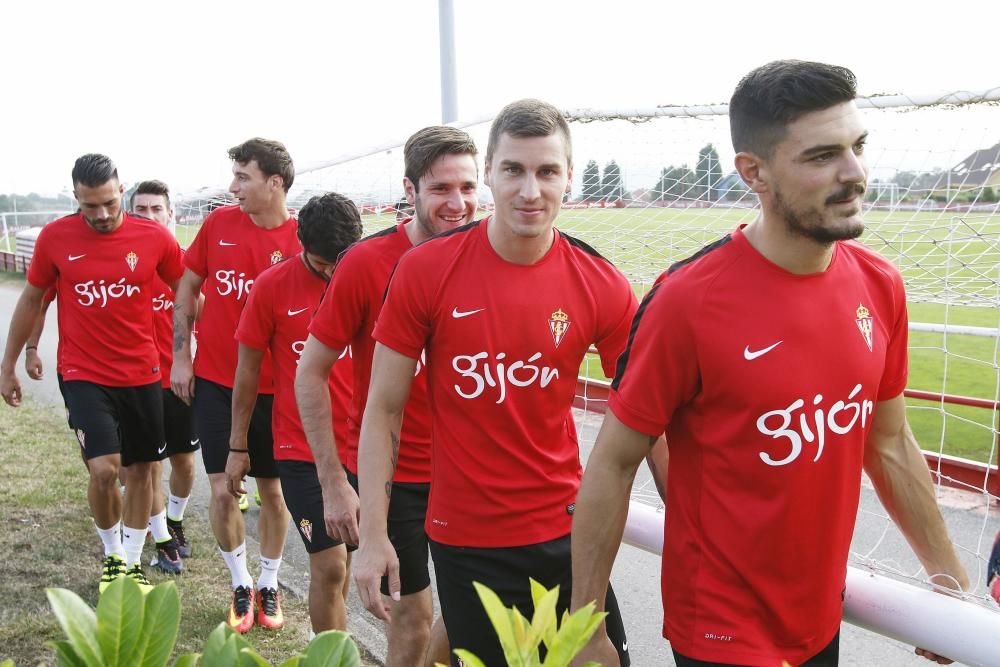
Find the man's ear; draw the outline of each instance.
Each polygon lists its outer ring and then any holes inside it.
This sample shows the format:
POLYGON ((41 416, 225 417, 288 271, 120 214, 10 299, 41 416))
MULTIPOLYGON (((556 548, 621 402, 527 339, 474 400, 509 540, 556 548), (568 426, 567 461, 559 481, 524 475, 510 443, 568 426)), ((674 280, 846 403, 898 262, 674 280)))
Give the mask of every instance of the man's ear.
POLYGON ((750 190, 758 194, 768 191, 769 184, 767 163, 754 153, 748 152, 738 152, 734 159, 736 171, 750 190))

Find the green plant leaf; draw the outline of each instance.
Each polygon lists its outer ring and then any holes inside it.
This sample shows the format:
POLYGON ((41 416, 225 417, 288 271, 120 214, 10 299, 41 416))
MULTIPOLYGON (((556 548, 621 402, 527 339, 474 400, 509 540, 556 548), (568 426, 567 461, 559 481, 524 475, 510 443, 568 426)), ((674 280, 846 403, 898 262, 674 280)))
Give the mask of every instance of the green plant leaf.
POLYGON ((497 595, 488 587, 478 582, 473 582, 474 587, 498 636, 500 643, 509 667, 524 667, 520 655, 520 651, 515 639, 510 611, 504 605, 497 595))
POLYGON ((298 667, 301 663, 301 656, 296 655, 292 657, 281 663, 279 667, 298 667))
POLYGON ((45 592, 55 615, 77 657, 88 667, 101 667, 103 663, 100 646, 96 636, 97 625, 95 612, 76 594, 65 589, 48 588, 45 592))
POLYGON ((202 654, 194 653, 190 653, 181 656, 174 662, 173 667, 197 667, 202 654))
POLYGON ((0 667, 14 667, 14 663, 12 659, 7 659, 0 663, 0 667))
POLYGON ((567 667, 575 656, 582 650, 600 625, 607 613, 594 611, 595 607, 594 603, 589 603, 572 614, 564 613, 563 620, 555 639, 549 650, 543 665, 547 667, 567 667))
POLYGON ((310 642, 305 652, 301 663, 302 667, 360 667, 361 659, 357 647, 349 633, 336 630, 328 630, 320 633, 310 642))
POLYGON ((238 642, 242 638, 224 622, 220 623, 210 634, 203 649, 202 664, 207 666, 222 665, 238 665, 240 646, 238 642))
POLYGON ((97 626, 97 638, 103 655, 104 663, 107 667, 131 667, 140 661, 141 657, 135 655, 140 643, 143 620, 143 596, 137 583, 130 578, 120 577, 112 582, 110 586, 101 594, 96 610, 97 626))
POLYGON ((175 584, 171 582, 166 582, 156 586, 144 596, 144 606, 140 645, 141 651, 137 650, 133 664, 142 667, 165 667, 176 642, 180 619, 180 600, 175 584))
MULTIPOLYGON (((85 664, 73 649, 72 644, 66 640, 48 642, 48 645, 52 647, 56 655, 56 663, 57 667, 85 667, 85 664)), ((13 660, 8 660, 4 662, 4 667, 9 665, 13 667, 13 660)))
POLYGON ((261 656, 251 647, 247 646, 239 650, 239 664, 243 667, 272 667, 270 662, 269 662, 261 656))
POLYGON ((467 650, 461 649, 456 649, 454 652, 464 663, 468 667, 486 667, 484 663, 476 656, 467 650))
POLYGON ((558 602, 559 586, 555 587, 551 590, 547 590, 537 582, 531 579, 532 595, 535 609, 531 625, 531 631, 529 635, 529 641, 536 647, 543 641, 548 648, 555 640, 557 630, 556 607, 558 602))

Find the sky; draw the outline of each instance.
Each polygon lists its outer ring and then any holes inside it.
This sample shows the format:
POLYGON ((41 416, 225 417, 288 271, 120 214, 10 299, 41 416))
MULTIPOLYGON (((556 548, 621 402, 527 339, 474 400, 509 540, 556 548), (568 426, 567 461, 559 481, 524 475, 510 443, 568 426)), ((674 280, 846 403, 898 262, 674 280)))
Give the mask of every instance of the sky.
MULTIPOLYGON (((160 177, 179 193, 229 183, 227 148, 255 135, 283 140, 299 167, 397 140, 441 119, 437 0, 342 2, 209 1, 72 3, 37 0, 5 3, 0 8, 0 91, 0 193, 57 192, 69 188, 72 162, 84 152, 102 152, 115 159, 124 182, 160 177)), ((914 2, 725 2, 504 0, 500 2, 454 0, 459 119, 488 117, 514 98, 539 97, 564 108, 597 107, 619 108, 726 102, 739 78, 753 67, 780 57, 819 60, 848 66, 858 75, 860 94, 978 90, 1000 86, 995 34, 1000 21, 1000 2, 958 0, 935 4, 933 12, 914 2)))

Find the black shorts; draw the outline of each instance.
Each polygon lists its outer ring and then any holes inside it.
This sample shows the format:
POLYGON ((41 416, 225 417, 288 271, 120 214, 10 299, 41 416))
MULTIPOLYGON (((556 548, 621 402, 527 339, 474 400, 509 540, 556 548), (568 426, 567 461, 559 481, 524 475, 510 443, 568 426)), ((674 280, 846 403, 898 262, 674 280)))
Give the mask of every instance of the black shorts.
MULTIPOLYGON (((428 540, 424 528, 430 484, 393 482, 387 518, 388 536, 396 552, 400 568, 401 596, 419 592, 430 586, 430 576, 428 564, 428 540)), ((345 467, 345 471, 349 481, 357 493, 358 477, 345 467)), ((389 595, 388 578, 382 577, 381 592, 385 595, 389 595)))
MULTIPOLYGON (((286 505, 292 517, 293 524, 298 531, 307 552, 313 554, 344 543, 330 537, 325 530, 322 491, 315 464, 310 462, 289 460, 279 460, 277 464, 282 491, 286 505)), ((357 550, 357 545, 347 545, 347 551, 357 550)))
POLYGON ((89 460, 103 455, 120 454, 121 464, 126 466, 133 462, 154 462, 164 459, 166 447, 163 437, 163 406, 159 381, 146 385, 131 387, 108 387, 90 381, 63 381, 62 390, 69 414, 69 421, 76 434, 85 459, 89 460))
MULTIPOLYGON (((193 408, 195 432, 200 440, 203 460, 207 474, 224 474, 229 452, 229 443, 231 432, 232 404, 232 389, 196 376, 193 408)), ((273 455, 272 414, 273 396, 268 394, 258 394, 249 425, 247 440, 251 467, 248 476, 260 478, 278 478, 278 472, 273 455)))
MULTIPOLYGON (((802 664, 802 667, 836 667, 839 663, 839 644, 840 632, 838 631, 831 642, 818 653, 802 664)), ((673 651, 676 667, 731 667, 730 663, 721 663, 701 661, 687 657, 673 651)))
MULTIPOLYGON (((534 609, 530 588, 529 578, 536 580, 548 589, 558 585, 560 590, 556 614, 559 619, 570 604, 572 576, 570 553, 570 535, 552 541, 517 547, 495 548, 456 547, 430 541, 430 550, 434 560, 438 594, 450 647, 467 649, 481 659, 485 665, 502 665, 506 663, 499 641, 472 583, 478 581, 493 590, 508 608, 515 605, 526 618, 531 619, 534 609)), ((618 651, 621 665, 625 667, 631 664, 624 627, 613 589, 609 584, 605 605, 607 634, 618 651)), ((452 654, 451 665, 458 666, 458 658, 452 654)))
POLYGON ((193 453, 200 448, 199 440, 194 436, 192 408, 182 401, 167 387, 162 391, 163 401, 163 418, 165 439, 167 446, 165 454, 169 457, 176 454, 193 453))

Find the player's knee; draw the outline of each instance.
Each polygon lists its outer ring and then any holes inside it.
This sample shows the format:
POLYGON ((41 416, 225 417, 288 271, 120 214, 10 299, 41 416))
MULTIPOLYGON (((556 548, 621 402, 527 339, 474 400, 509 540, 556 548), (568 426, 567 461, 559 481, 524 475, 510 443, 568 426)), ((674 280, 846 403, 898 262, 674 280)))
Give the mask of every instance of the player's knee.
POLYGON ((310 564, 311 576, 314 580, 323 582, 323 588, 331 594, 342 591, 343 585, 347 578, 347 562, 343 547, 332 547, 321 552, 310 555, 310 564))
POLYGON ((195 475, 195 458, 193 454, 185 453, 175 455, 170 459, 171 467, 171 474, 185 480, 193 480, 195 475))
POLYGON ((426 634, 429 639, 433 618, 433 608, 429 598, 430 594, 429 588, 418 592, 402 596, 399 602, 395 604, 392 611, 394 623, 398 620, 399 626, 407 628, 407 632, 426 634))
POLYGON ((117 463, 106 459, 106 457, 101 457, 92 459, 88 462, 88 468, 91 479, 98 486, 104 488, 117 486, 119 473, 119 467, 117 463))

